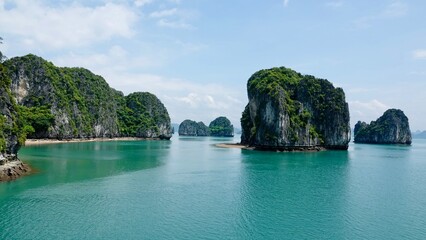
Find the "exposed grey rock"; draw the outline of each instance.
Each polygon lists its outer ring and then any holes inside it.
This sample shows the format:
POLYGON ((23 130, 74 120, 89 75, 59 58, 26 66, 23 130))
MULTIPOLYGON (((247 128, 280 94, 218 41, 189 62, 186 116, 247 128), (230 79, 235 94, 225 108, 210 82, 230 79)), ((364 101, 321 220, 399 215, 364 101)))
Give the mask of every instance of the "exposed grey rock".
POLYGON ((411 144, 412 140, 412 137, 409 125, 409 121, 404 112, 398 109, 389 109, 379 118, 375 121, 373 121, 369 124, 364 122, 358 121, 354 129, 354 143, 363 143, 386 144, 411 144))
POLYGON ((251 76, 247 83, 249 101, 242 115, 241 121, 242 129, 241 143, 260 149, 283 150, 305 149, 309 150, 318 147, 330 149, 347 149, 350 138, 349 113, 348 105, 345 100, 345 94, 341 88, 336 88, 327 80, 314 78, 313 76, 303 75, 287 68, 282 67, 259 71, 251 76))
POLYGON ((178 132, 180 136, 209 136, 209 128, 202 122, 197 122, 187 119, 188 120, 184 120, 179 126, 179 128, 178 132))
POLYGON ((210 134, 211 136, 224 137, 233 137, 234 135, 234 128, 230 121, 230 120, 225 117, 218 117, 209 124, 210 134))

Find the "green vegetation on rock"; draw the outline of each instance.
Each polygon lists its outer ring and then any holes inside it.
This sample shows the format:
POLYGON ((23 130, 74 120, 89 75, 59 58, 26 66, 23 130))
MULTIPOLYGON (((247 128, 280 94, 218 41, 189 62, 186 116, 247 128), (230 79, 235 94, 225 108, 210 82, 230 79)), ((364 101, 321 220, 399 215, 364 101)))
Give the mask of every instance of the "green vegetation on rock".
POLYGON ((354 129, 354 142, 359 143, 365 143, 388 144, 411 144, 412 138, 408 119, 405 114, 401 110, 397 109, 389 109, 379 118, 375 121, 373 121, 369 124, 364 122, 358 121, 354 129))
POLYGON ((124 97, 122 93, 111 88, 103 78, 83 68, 66 68, 57 67, 42 58, 30 54, 23 57, 18 57, 5 61, 6 66, 11 80, 10 87, 20 107, 19 110, 24 132, 33 138, 52 138, 59 139, 105 137, 118 137, 123 136, 138 137, 169 138, 170 127, 170 120, 167 111, 161 103, 154 95, 146 93, 137 93, 124 97))
POLYGON ((229 120, 225 117, 218 117, 209 124, 210 135, 212 136, 227 137, 233 137, 234 135, 234 130, 233 126, 229 120))
POLYGON ((241 124, 243 129, 242 136, 242 143, 255 146, 269 148, 284 148, 321 146, 329 148, 347 149, 350 137, 349 118, 349 111, 342 88, 336 88, 328 81, 324 79, 318 79, 309 75, 303 75, 285 67, 280 67, 264 70, 260 70, 251 76, 247 84, 249 102, 242 115, 241 124))
POLYGON ((205 136, 228 137, 233 137, 234 128, 230 121, 225 117, 218 117, 210 123, 208 127, 202 122, 198 122, 194 121, 188 119, 183 121, 179 126, 179 135, 184 136, 205 136))
POLYGON ((18 111, 20 118, 20 124, 25 135, 29 138, 38 138, 37 133, 39 134, 41 133, 43 137, 54 123, 55 117, 47 106, 32 107, 18 106, 18 111))
POLYGON ((7 74, 7 70, 4 65, 0 62, 0 154, 5 155, 16 154, 20 147, 24 144, 26 137, 23 127, 20 123, 18 112, 18 106, 17 106, 10 90, 10 85, 11 81, 7 74))
POLYGON ((180 136, 209 136, 210 134, 209 128, 202 122, 198 122, 187 119, 188 120, 185 120, 179 125, 178 132, 180 136))
POLYGON ((120 105, 118 112, 120 131, 123 136, 132 136, 148 138, 156 138, 169 139, 171 136, 171 125, 169 116, 165 107, 155 95, 147 92, 137 92, 126 96, 120 105))

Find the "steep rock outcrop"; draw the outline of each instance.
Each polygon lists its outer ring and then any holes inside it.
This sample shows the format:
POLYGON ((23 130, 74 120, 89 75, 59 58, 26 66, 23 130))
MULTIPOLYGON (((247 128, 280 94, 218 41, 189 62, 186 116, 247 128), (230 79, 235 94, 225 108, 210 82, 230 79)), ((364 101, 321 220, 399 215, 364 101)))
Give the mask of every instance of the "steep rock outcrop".
POLYGON ((89 138, 134 137, 170 139, 171 135, 170 119, 167 111, 164 106, 155 95, 148 93, 135 93, 125 96, 120 92, 110 87, 106 81, 100 76, 93 74, 89 70, 81 68, 67 68, 57 67, 42 58, 32 55, 13 58, 5 62, 8 69, 8 74, 12 80, 10 87, 19 105, 18 107, 24 127, 29 138, 49 138, 56 139, 89 138))
POLYGON ((115 97, 115 92, 100 75, 98 76, 83 68, 60 68, 41 58, 33 55, 13 58, 5 62, 12 80, 11 89, 17 100, 20 105, 37 110, 36 108, 41 106, 49 109, 53 117, 53 123, 45 129, 36 131, 28 137, 39 138, 55 138, 59 139, 76 138, 107 137, 114 137, 119 135, 117 123, 117 105, 115 101, 111 101, 115 97))
POLYGON ((230 121, 230 120, 225 117, 218 117, 209 124, 210 134, 211 136, 226 137, 233 137, 234 135, 234 130, 233 126, 230 121))
POLYGON ((10 81, 6 69, 0 61, 0 181, 5 181, 14 179, 29 172, 30 168, 19 160, 17 156, 17 153, 20 147, 23 143, 25 137, 18 124, 19 120, 18 111, 15 101, 9 89, 10 81))
POLYGON ((354 129, 354 143, 363 143, 386 144, 411 144, 412 138, 408 119, 405 114, 401 110, 397 109, 389 109, 379 118, 375 121, 373 121, 369 124, 364 122, 358 121, 354 129))
POLYGON ((18 119, 17 107, 14 100, 9 88, 10 80, 7 75, 6 69, 3 64, 0 63, 0 164, 8 160, 16 160, 16 155, 22 143, 18 141, 20 134, 17 123, 18 119))
POLYGON ((241 143, 261 149, 286 150, 304 150, 320 148, 335 149, 347 149, 350 138, 349 113, 348 105, 345 100, 345 94, 341 88, 335 88, 329 81, 308 75, 303 75, 285 67, 257 71, 250 78, 247 85, 249 102, 244 111, 241 120, 242 130, 241 143))
POLYGON ((137 92, 128 95, 124 98, 124 102, 121 103, 119 111, 119 122, 121 131, 123 136, 132 136, 144 138, 151 138, 170 139, 172 135, 172 131, 171 122, 167 110, 158 98, 153 94, 146 92, 137 92))
POLYGON ((187 119, 188 120, 184 120, 179 126, 178 132, 180 136, 208 136, 210 135, 209 128, 202 122, 198 122, 187 119))

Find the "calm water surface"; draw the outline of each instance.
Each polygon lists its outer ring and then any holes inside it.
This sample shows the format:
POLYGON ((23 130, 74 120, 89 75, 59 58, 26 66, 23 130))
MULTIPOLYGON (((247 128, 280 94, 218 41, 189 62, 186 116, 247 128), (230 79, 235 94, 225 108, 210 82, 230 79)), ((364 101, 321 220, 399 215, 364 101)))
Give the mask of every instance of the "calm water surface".
POLYGON ((13 182, 0 184, 0 239, 426 239, 426 140, 416 140, 411 147, 375 145, 351 144, 349 151, 329 151, 314 153, 279 153, 217 148, 213 144, 226 141, 235 142, 239 139, 178 137, 174 136, 171 141, 143 141, 75 143, 25 147, 20 152, 20 157, 40 172, 13 182))

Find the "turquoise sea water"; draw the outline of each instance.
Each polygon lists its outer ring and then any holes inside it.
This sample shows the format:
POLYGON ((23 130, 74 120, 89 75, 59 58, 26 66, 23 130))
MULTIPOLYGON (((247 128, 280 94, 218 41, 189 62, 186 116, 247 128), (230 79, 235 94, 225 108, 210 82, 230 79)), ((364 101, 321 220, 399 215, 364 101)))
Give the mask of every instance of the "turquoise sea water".
POLYGON ((239 139, 178 137, 174 136, 171 141, 144 141, 75 143, 25 147, 20 152, 20 157, 40 172, 13 182, 0 184, 0 239, 426 239, 426 140, 414 140, 412 147, 377 145, 351 144, 348 151, 330 151, 310 153, 280 153, 218 148, 213 144, 228 141, 236 143, 239 139))

